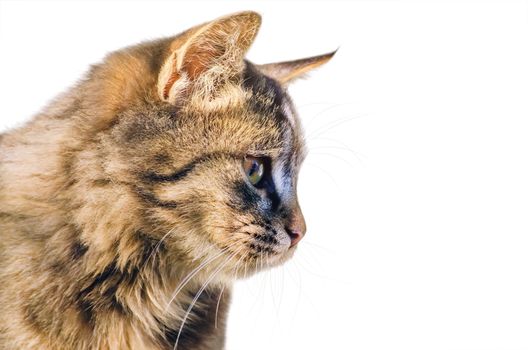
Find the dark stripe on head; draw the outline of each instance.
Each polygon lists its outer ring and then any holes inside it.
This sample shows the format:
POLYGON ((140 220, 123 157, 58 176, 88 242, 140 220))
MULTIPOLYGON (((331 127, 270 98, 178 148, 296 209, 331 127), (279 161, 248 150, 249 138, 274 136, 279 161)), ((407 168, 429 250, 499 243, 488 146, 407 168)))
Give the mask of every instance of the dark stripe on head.
POLYGON ((176 208, 178 205, 178 203, 174 201, 162 201, 157 198, 154 194, 145 189, 142 189, 138 187, 134 187, 134 191, 138 196, 138 197, 147 202, 155 206, 165 208, 176 208))
MULTIPOLYGON (((150 172, 143 174, 139 174, 144 183, 151 184, 176 182, 185 178, 193 171, 196 166, 209 160, 211 160, 217 157, 226 156, 236 158, 241 158, 241 156, 236 154, 230 153, 219 152, 215 153, 211 153, 200 156, 173 173, 166 175, 150 172)), ((179 204, 175 201, 163 201, 157 198, 151 191, 151 189, 143 188, 138 186, 134 186, 134 192, 142 199, 158 207, 171 208, 176 208, 179 204)), ((151 187, 147 185, 146 187, 151 187)))
POLYGON ((214 152, 203 155, 194 159, 190 162, 173 173, 165 175, 163 174, 158 174, 153 172, 149 172, 141 175, 141 178, 146 182, 175 182, 180 180, 184 178, 193 171, 196 166, 209 160, 213 159, 217 157, 226 156, 237 158, 243 157, 241 155, 229 153, 219 152, 214 152))
POLYGON ((292 147, 288 147, 288 148, 282 157, 283 161, 283 165, 282 169, 283 171, 283 175, 282 173, 283 180, 292 179, 293 177, 293 167, 296 161, 296 156, 295 151, 292 147))
POLYGON ((250 98, 247 103, 250 109, 257 114, 265 116, 272 116, 281 126, 286 118, 282 112, 282 106, 285 98, 283 90, 279 83, 259 72, 255 66, 246 60, 246 68, 243 74, 243 80, 242 87, 253 93, 253 98, 250 98), (268 99, 272 102, 267 102, 260 98, 260 96, 266 97, 266 101, 268 99))
POLYGON ((147 173, 141 175, 142 179, 146 182, 175 182, 185 178, 188 174, 192 172, 197 165, 218 155, 216 154, 207 154, 200 157, 193 159, 192 161, 171 174, 159 174, 152 172, 147 173))
POLYGON ((175 182, 182 179, 192 171, 198 162, 202 160, 195 160, 177 171, 171 174, 165 175, 153 173, 148 173, 143 175, 143 179, 149 182, 175 182))

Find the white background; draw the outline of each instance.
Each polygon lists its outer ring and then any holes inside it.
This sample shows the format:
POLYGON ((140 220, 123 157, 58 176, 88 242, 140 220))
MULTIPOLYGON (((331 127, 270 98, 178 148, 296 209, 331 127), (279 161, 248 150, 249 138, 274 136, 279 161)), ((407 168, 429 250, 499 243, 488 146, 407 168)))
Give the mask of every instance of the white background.
POLYGON ((105 53, 142 40, 175 34, 193 25, 237 10, 254 9, 263 15, 262 29, 248 57, 258 63, 297 58, 341 48, 332 61, 290 89, 305 124, 312 151, 301 173, 299 194, 310 231, 294 259, 285 266, 237 284, 228 330, 228 349, 528 349, 528 3, 507 1, 284 2, 170 1, 0 2, 0 129, 18 125, 79 78, 89 65, 101 59, 105 53))

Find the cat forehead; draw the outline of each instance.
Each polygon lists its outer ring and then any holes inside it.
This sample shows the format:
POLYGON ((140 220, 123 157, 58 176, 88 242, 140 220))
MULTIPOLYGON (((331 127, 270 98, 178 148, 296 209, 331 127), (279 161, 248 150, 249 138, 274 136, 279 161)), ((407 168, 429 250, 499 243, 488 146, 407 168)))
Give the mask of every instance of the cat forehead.
POLYGON ((186 150, 193 149, 188 156, 197 156, 204 152, 223 152, 250 153, 257 155, 267 155, 274 158, 290 150, 296 150, 295 154, 303 154, 302 131, 294 113, 294 109, 286 92, 277 81, 262 74, 249 62, 245 62, 246 66, 237 79, 217 86, 216 90, 204 92, 204 94, 194 93, 180 106, 165 103, 143 106, 138 106, 140 110, 131 110, 124 118, 122 128, 124 139, 127 144, 138 142, 146 149, 160 150, 165 148, 172 153, 179 154, 186 150))
MULTIPOLYGON (((295 146, 302 146, 299 141, 302 141, 300 124, 297 120, 291 100, 282 86, 275 80, 263 74, 249 61, 245 61, 245 68, 237 79, 218 85, 214 91, 194 91, 182 112, 191 115, 189 122, 193 123, 193 119, 199 119, 206 125, 212 126, 217 131, 228 131, 228 135, 236 144, 236 136, 254 137, 256 142, 260 139, 268 139, 269 143, 291 144, 295 140, 295 146)), ((211 84, 198 82, 198 86, 211 86, 211 84)))
POLYGON ((242 84, 244 88, 252 92, 252 98, 248 102, 256 111, 266 115, 266 114, 285 119, 284 121, 296 130, 297 124, 290 98, 283 88, 276 80, 269 77, 260 72, 251 62, 246 61, 246 69, 244 70, 242 84))
POLYGON ((212 77, 205 74, 198 79, 189 100, 186 104, 187 111, 196 112, 201 111, 207 114, 222 114, 227 111, 232 111, 237 110, 241 111, 245 110, 249 113, 257 114, 262 118, 273 118, 285 123, 292 127, 296 127, 297 124, 290 99, 281 85, 275 80, 263 74, 250 61, 244 61, 245 68, 236 79, 215 84, 212 77))
POLYGON ((258 115, 261 120, 270 119, 281 129, 284 143, 284 148, 288 148, 300 158, 304 158, 305 150, 303 132, 292 102, 289 96, 281 84, 273 78, 269 77, 258 70, 256 66, 245 60, 246 66, 242 76, 242 85, 245 90, 251 92, 250 97, 247 102, 248 109, 258 115))

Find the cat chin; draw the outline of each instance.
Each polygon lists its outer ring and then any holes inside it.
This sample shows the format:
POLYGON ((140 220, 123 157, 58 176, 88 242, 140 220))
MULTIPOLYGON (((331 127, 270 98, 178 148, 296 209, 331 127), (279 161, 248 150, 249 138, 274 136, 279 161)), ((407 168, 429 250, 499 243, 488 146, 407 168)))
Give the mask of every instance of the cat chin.
POLYGON ((280 266, 292 258, 297 247, 292 247, 283 252, 279 254, 267 255, 262 255, 258 257, 255 257, 251 260, 246 262, 245 266, 238 268, 237 271, 232 271, 232 275, 231 275, 234 280, 242 280, 252 276, 255 274, 266 270, 275 268, 280 266))

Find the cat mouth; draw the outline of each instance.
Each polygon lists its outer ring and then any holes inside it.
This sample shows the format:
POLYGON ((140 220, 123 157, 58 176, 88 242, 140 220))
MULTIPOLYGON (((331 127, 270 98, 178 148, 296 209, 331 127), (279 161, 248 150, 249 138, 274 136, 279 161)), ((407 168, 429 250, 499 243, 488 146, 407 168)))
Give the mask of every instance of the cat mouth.
POLYGON ((290 240, 286 239, 285 241, 277 244, 270 244, 264 245, 252 243, 250 247, 252 254, 253 259, 258 260, 262 260, 269 261, 270 264, 279 264, 289 259, 293 254, 296 249, 296 244, 292 244, 290 240))
POLYGON ((238 249, 238 253, 234 254, 237 255, 233 258, 234 264, 230 264, 227 273, 231 278, 240 279, 244 279, 258 272, 268 269, 280 266, 290 259, 293 255, 298 245, 292 245, 290 239, 286 236, 285 240, 277 244, 265 244, 260 240, 254 240, 246 243, 245 248, 240 251, 241 248, 231 248, 234 249, 238 249))

